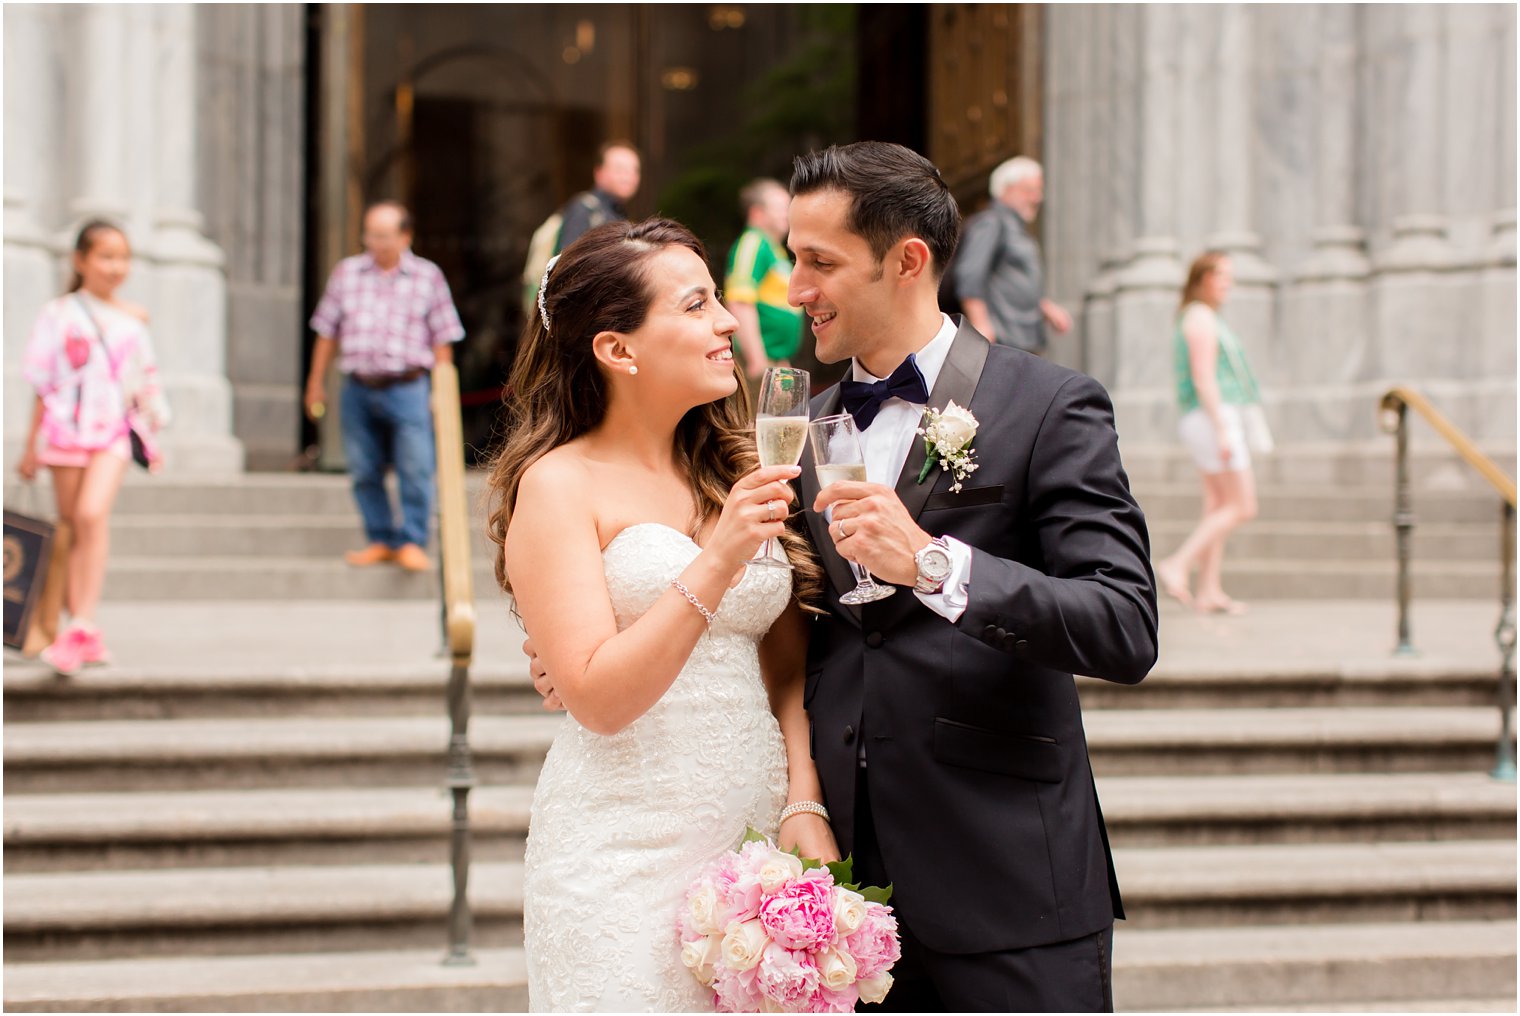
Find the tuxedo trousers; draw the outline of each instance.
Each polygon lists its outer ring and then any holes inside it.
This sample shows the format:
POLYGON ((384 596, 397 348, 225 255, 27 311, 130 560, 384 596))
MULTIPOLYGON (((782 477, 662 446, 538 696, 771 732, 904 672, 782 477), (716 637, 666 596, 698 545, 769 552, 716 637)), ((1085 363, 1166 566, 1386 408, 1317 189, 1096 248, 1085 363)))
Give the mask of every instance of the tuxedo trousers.
MULTIPOLYGON (((1113 926, 1077 939, 1026 948, 969 954, 950 954, 928 949, 916 938, 905 915, 893 911, 898 921, 903 955, 892 971, 894 984, 882 1004, 858 1006, 860 1011, 903 1012, 1112 1012, 1111 957, 1113 926)), ((884 886, 893 881, 883 859, 869 801, 868 766, 860 766, 857 778, 854 842, 854 876, 858 884, 884 886)))

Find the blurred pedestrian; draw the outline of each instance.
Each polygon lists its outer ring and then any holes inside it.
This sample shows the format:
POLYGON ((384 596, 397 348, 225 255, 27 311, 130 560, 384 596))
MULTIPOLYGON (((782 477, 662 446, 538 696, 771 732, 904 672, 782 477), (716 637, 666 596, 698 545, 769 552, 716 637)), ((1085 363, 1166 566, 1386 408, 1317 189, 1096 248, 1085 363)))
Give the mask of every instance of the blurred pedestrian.
POLYGON ((626 221, 628 217, 625 205, 638 191, 641 180, 640 154, 632 144, 624 141, 609 141, 601 146, 597 164, 593 172, 593 188, 572 198, 565 207, 558 242, 553 253, 563 250, 590 229, 612 221, 626 221))
POLYGON ((1255 517, 1257 510, 1255 481, 1251 466, 1251 444, 1263 451, 1271 443, 1261 413, 1258 387, 1236 336, 1218 313, 1232 289, 1232 269, 1229 257, 1221 251, 1206 251, 1192 262, 1182 295, 1174 337, 1175 368, 1180 419, 1178 433, 1203 478, 1203 515, 1197 527, 1174 552, 1156 564, 1157 578, 1166 593, 1202 612, 1243 613, 1246 607, 1225 594, 1220 580, 1226 539, 1236 528, 1255 517), (1190 591, 1189 576, 1197 569, 1197 586, 1190 591))
POLYGON ((1043 170, 1038 162, 1022 156, 1005 161, 994 170, 989 180, 990 206, 967 220, 953 266, 955 293, 970 325, 991 341, 1042 354, 1047 346, 1045 324, 1062 334, 1070 330, 1073 319, 1063 307, 1044 297, 1044 274, 1040 246, 1028 231, 1043 201, 1043 170))
POLYGON ((427 547, 436 462, 430 400, 430 372, 435 363, 453 362, 452 346, 465 335, 445 277, 437 265, 410 252, 414 232, 409 211, 396 201, 381 201, 368 207, 363 220, 364 253, 344 259, 335 268, 309 324, 317 335, 305 397, 307 415, 315 420, 325 412, 325 375, 335 356, 343 376, 341 426, 344 451, 368 545, 345 556, 349 564, 361 567, 392 561, 411 572, 430 569, 427 547), (400 526, 383 481, 388 466, 396 468, 400 498, 400 526))
POLYGON ((740 198, 746 217, 746 228, 730 249, 724 286, 724 303, 738 322, 737 343, 745 374, 753 383, 762 377, 767 367, 789 366, 802 341, 802 310, 789 304, 787 296, 792 266, 785 244, 790 196, 786 188, 774 179, 763 178, 752 181, 741 191, 740 198))
POLYGON ((168 419, 168 409, 158 385, 146 310, 116 296, 130 271, 132 254, 125 232, 113 224, 95 219, 77 234, 69 292, 45 304, 28 339, 22 371, 37 394, 30 427, 17 472, 30 483, 42 464, 51 469, 59 519, 72 530, 65 600, 70 620, 40 657, 62 675, 72 675, 83 665, 110 661, 95 618, 108 561, 110 512, 133 453, 134 431, 149 469, 157 471, 161 464, 155 436, 168 419))

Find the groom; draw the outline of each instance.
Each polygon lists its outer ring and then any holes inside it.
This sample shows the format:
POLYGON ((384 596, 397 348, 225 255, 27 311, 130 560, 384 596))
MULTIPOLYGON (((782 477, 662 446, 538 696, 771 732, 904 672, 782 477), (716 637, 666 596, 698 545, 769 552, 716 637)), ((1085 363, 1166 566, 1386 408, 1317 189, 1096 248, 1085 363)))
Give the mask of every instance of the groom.
POLYGON ((869 482, 839 482, 819 490, 809 457, 800 478, 808 528, 828 574, 827 615, 811 626, 806 694, 815 760, 841 852, 853 853, 862 882, 892 885, 905 950, 883 1008, 898 1011, 1109 1011, 1112 922, 1123 914, 1086 748, 1074 672, 1130 685, 1143 679, 1157 658, 1157 608, 1144 519, 1129 491, 1118 451, 1110 399, 1096 380, 1013 348, 997 345, 938 311, 937 284, 956 246, 960 215, 950 191, 931 162, 900 146, 866 141, 799 157, 792 177, 789 245, 796 259, 788 296, 809 315, 821 362, 853 361, 845 381, 814 399, 812 417, 851 411, 861 431, 869 482), (972 463, 958 491, 951 471, 933 467, 920 483, 927 441, 916 434, 926 409, 944 410, 953 401, 975 417, 972 463), (856 609, 838 601, 856 583, 847 561, 898 587, 896 595, 856 609))

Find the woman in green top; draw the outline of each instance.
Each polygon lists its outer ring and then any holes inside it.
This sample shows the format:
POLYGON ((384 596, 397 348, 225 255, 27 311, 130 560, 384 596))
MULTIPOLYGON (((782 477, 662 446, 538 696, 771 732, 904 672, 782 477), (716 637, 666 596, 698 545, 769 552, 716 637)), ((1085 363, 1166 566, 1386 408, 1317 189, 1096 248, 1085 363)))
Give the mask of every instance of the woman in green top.
POLYGON ((1174 552, 1156 564, 1157 577, 1166 593, 1202 612, 1243 613, 1245 606, 1226 595, 1221 584, 1223 552, 1228 534, 1257 515, 1257 499, 1243 417, 1244 409, 1260 402, 1255 380, 1233 333, 1217 313, 1230 293, 1232 278, 1230 259, 1221 251, 1206 251, 1192 263, 1182 295, 1174 342, 1180 420, 1178 432, 1203 476, 1203 512, 1198 526, 1174 552), (1189 576, 1197 569, 1197 590, 1189 590, 1189 576))

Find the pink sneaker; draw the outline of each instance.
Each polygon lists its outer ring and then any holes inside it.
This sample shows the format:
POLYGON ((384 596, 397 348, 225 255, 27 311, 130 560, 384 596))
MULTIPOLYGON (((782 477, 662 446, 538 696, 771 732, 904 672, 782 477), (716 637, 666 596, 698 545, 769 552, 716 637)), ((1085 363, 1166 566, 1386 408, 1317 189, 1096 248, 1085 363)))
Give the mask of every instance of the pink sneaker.
POLYGON ((98 629, 87 629, 79 628, 81 646, 80 655, 82 664, 88 666, 108 665, 111 661, 111 657, 104 645, 102 635, 98 629))
POLYGON ((70 626, 56 638, 54 642, 40 652, 39 658, 62 676, 71 676, 77 673, 84 661, 84 652, 88 635, 84 629, 76 626, 70 626))

